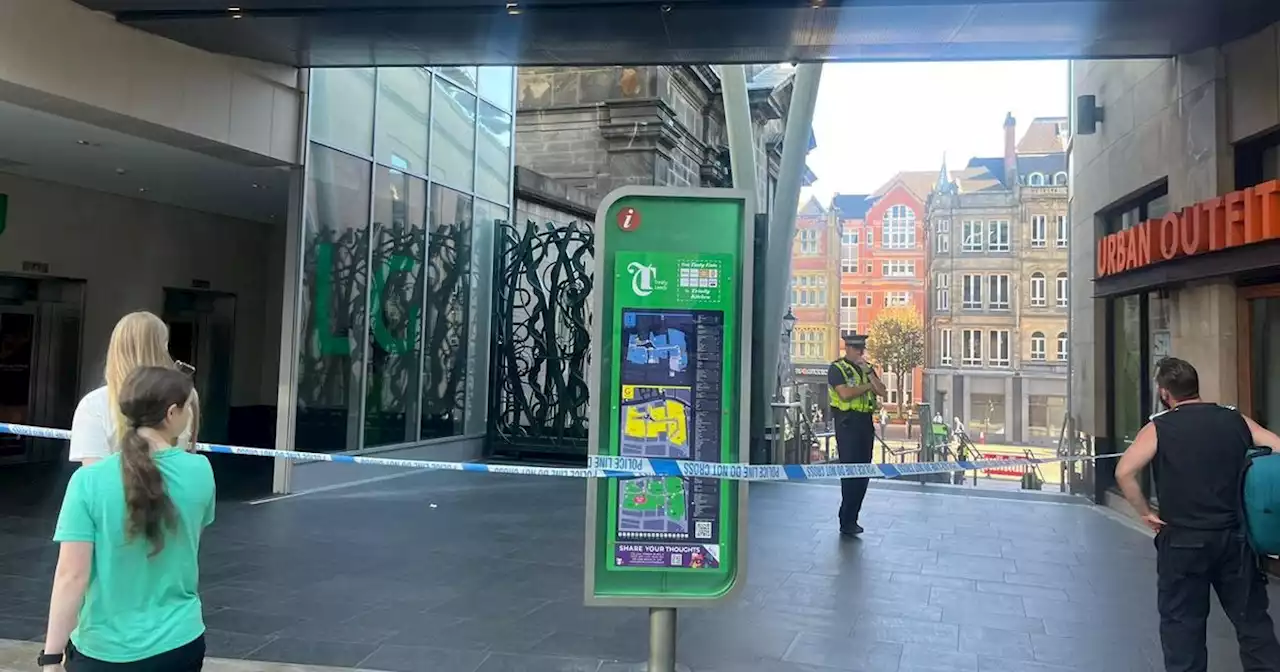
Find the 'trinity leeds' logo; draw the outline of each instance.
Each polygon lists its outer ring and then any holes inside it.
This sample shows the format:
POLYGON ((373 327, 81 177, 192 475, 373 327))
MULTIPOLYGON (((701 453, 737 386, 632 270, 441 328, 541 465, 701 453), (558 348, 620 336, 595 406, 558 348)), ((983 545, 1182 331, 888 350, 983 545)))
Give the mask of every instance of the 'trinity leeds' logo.
POLYGON ((632 262, 628 265, 627 269, 631 276, 631 283, 633 292, 638 296, 643 297, 648 296, 653 292, 654 286, 654 282, 657 272, 655 266, 643 264, 639 262, 632 262))

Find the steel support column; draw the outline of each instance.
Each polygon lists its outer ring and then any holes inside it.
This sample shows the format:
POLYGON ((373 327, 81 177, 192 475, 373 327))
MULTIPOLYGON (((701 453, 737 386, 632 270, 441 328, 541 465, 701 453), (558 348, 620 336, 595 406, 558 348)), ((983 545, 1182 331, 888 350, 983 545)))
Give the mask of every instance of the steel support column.
MULTIPOLYGON (((754 195, 757 191, 757 176, 755 143, 744 65, 727 65, 721 67, 721 82, 723 102, 725 113, 725 127, 728 138, 733 188, 750 190, 754 195)), ((763 211, 756 202, 757 211, 763 211)))
POLYGON ((757 390, 764 397, 756 402, 763 408, 768 408, 774 393, 772 386, 777 377, 783 320, 787 308, 791 275, 791 257, 802 178, 804 173, 822 68, 822 63, 805 63, 797 67, 785 128, 779 174, 773 203, 765 265, 756 272, 764 276, 764 297, 758 317, 761 324, 762 373, 771 384, 757 390))

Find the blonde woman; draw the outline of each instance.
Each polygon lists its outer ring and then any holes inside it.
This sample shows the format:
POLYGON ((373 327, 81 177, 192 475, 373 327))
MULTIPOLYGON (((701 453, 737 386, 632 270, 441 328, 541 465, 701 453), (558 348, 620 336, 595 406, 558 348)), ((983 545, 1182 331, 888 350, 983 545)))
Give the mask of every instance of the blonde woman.
MULTIPOLYGON (((120 319, 114 328, 110 339, 104 371, 105 385, 90 392, 79 402, 73 417, 69 453, 69 460, 87 465, 97 462, 114 453, 127 427, 119 406, 119 394, 124 381, 135 369, 142 367, 176 368, 168 350, 169 329, 159 317, 149 312, 139 311, 127 315, 120 319)), ((192 423, 179 439, 179 445, 193 450, 198 422, 198 410, 192 415, 192 423)), ((198 409, 198 404, 193 404, 193 409, 198 409)))

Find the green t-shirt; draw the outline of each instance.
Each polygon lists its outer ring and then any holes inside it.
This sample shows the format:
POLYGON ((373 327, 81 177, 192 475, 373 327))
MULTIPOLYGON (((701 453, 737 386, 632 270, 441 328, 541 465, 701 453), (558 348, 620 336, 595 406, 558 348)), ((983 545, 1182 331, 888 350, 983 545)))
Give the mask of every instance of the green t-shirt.
POLYGON ((214 520, 215 485, 211 466, 204 456, 174 449, 153 453, 177 512, 179 524, 167 537, 163 552, 149 559, 150 546, 144 537, 127 539, 127 512, 119 454, 112 455, 97 463, 79 468, 70 480, 53 537, 56 542, 92 542, 94 546, 90 579, 71 642, 86 656, 113 663, 134 662, 189 644, 205 632, 198 590, 198 551, 202 530, 214 520))

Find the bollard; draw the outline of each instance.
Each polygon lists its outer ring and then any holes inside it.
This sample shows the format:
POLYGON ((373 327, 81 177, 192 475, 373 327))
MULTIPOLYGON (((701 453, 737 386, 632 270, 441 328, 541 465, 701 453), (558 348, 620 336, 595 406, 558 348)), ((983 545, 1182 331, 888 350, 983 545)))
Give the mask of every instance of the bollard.
POLYGON ((655 607, 650 609, 650 636, 648 672, 676 672, 676 619, 677 613, 675 608, 661 608, 655 607))

